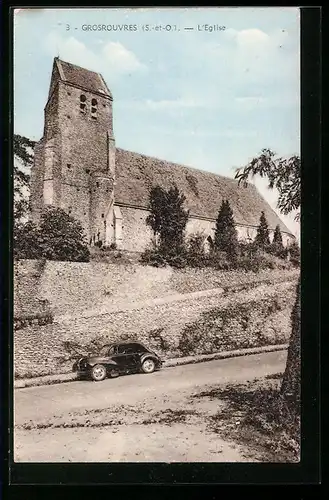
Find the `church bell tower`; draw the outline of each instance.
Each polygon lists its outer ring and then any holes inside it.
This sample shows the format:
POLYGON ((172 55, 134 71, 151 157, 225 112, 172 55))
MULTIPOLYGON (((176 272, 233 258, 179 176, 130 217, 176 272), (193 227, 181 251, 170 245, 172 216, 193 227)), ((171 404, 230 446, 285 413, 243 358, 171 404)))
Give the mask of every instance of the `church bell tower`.
POLYGON ((81 223, 89 243, 107 245, 113 242, 113 213, 115 169, 115 143, 113 132, 112 96, 102 76, 99 74, 54 58, 50 87, 47 101, 44 112, 44 131, 42 139, 36 144, 34 165, 31 174, 31 200, 32 220, 37 222, 44 207, 50 205, 61 208, 81 223))

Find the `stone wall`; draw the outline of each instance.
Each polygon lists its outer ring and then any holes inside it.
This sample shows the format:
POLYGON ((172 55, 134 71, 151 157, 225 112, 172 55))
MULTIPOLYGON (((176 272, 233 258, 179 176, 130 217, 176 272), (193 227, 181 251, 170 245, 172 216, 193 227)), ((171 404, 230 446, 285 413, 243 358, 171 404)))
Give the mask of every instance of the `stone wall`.
POLYGON ((158 351, 163 357, 212 352, 238 347, 247 347, 288 341, 290 331, 290 317, 298 271, 266 271, 258 273, 243 273, 235 271, 221 271, 188 269, 174 270, 167 268, 161 269, 135 264, 76 263, 62 262, 19 261, 15 263, 14 296, 14 316, 39 312, 46 300, 54 316, 54 322, 48 325, 30 326, 16 331, 14 337, 15 372, 17 376, 32 376, 70 371, 73 359, 99 344, 127 338, 136 338, 158 351))
POLYGON ((143 252, 148 245, 150 245, 153 235, 151 228, 146 225, 146 219, 149 214, 150 213, 146 210, 120 206, 122 217, 122 245, 125 250, 143 252))
POLYGON ((295 282, 285 282, 274 285, 263 285, 246 290, 226 294, 204 293, 175 302, 170 300, 157 304, 140 305, 134 308, 91 317, 69 318, 46 326, 30 327, 15 332, 14 359, 16 377, 35 376, 70 372, 74 361, 82 355, 97 351, 100 346, 115 341, 133 339, 141 341, 160 354, 163 359, 194 354, 204 354, 240 348, 287 343, 290 335, 290 317, 295 295, 295 282))
MULTIPOLYGON (((142 252, 151 245, 153 237, 152 230, 146 224, 146 219, 150 212, 146 209, 130 207, 120 205, 122 216, 122 248, 128 251, 135 251, 142 252)), ((187 223, 185 232, 186 238, 195 234, 200 234, 204 235, 205 243, 209 236, 214 240, 216 221, 209 219, 204 219, 200 217, 190 217, 187 223)), ((244 241, 254 240, 257 233, 257 227, 238 225, 236 227, 239 240, 244 241)), ((286 246, 293 241, 293 237, 282 231, 283 244, 286 246)), ((272 240, 274 232, 272 229, 269 229, 270 240, 272 240)))
POLYGON ((293 279, 299 272, 295 270, 287 271, 278 270, 274 271, 267 270, 256 274, 252 272, 226 271, 218 271, 210 269, 191 269, 174 270, 168 267, 164 268, 156 268, 149 266, 142 266, 137 263, 112 264, 92 261, 87 263, 51 261, 19 260, 14 263, 14 316, 18 317, 23 314, 32 314, 38 311, 38 303, 47 300, 54 316, 65 316, 76 317, 82 314, 96 315, 114 307, 123 307, 129 304, 170 296, 177 293, 182 294, 216 288, 237 286, 247 284, 256 284, 261 282, 272 283, 282 280, 283 275, 288 279, 293 279))

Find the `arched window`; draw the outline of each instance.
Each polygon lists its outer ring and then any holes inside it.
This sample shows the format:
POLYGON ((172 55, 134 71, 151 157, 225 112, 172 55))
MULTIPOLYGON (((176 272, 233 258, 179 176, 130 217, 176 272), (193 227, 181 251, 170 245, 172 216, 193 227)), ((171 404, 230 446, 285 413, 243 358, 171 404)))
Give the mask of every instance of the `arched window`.
POLYGON ((91 115, 92 119, 97 119, 97 104, 98 104, 96 99, 94 98, 92 98, 91 105, 92 105, 91 110, 91 115))
POLYGON ((86 99, 87 99, 85 95, 83 94, 81 94, 80 97, 80 111, 84 113, 86 112, 86 99))

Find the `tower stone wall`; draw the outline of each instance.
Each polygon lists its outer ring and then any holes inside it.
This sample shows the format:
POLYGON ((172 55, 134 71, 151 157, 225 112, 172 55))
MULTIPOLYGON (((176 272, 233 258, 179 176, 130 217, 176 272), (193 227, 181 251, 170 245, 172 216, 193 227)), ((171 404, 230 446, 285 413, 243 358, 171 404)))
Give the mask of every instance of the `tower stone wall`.
POLYGON ((99 74, 82 70, 86 76, 92 75, 93 80, 80 83, 68 81, 65 70, 72 76, 72 68, 69 64, 69 70, 55 58, 48 100, 45 109, 44 133, 35 150, 35 160, 32 172, 32 185, 31 196, 32 218, 37 221, 44 206, 50 205, 61 208, 81 222, 88 241, 94 243, 100 240, 105 243, 106 238, 111 240, 111 232, 106 230, 106 225, 114 224, 109 218, 113 201, 113 191, 115 172, 115 142, 113 134, 112 98, 99 74))

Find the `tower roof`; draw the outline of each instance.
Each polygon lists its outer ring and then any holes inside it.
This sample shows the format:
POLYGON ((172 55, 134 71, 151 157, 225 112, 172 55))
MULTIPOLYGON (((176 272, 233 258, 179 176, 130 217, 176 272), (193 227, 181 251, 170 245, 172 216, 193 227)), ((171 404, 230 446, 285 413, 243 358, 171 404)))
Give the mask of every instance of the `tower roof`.
POLYGON ((55 62, 57 65, 61 80, 70 84, 78 86, 95 93, 103 94, 112 98, 112 95, 105 82, 101 74, 61 60, 59 58, 55 58, 55 62))

